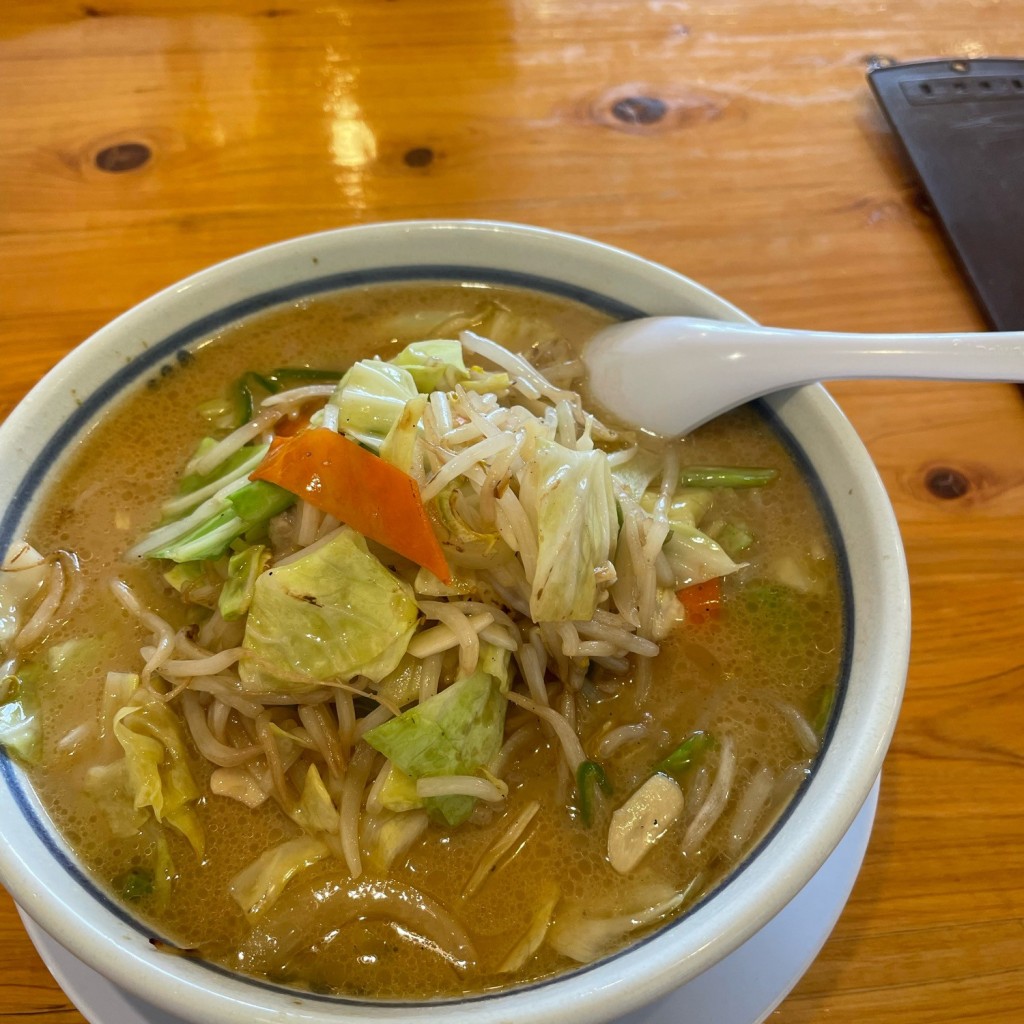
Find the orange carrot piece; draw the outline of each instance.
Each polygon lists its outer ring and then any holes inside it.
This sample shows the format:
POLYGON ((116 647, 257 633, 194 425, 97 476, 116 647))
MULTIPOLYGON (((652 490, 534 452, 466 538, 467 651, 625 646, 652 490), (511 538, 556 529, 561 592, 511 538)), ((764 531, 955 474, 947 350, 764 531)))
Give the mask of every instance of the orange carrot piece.
POLYGON ((276 484, 347 524, 366 537, 427 568, 446 583, 451 577, 443 552, 426 513, 416 482, 409 476, 352 441, 327 428, 313 428, 286 438, 275 438, 274 445, 250 477, 276 484))
POLYGON ((677 597, 683 605, 686 613, 686 621, 695 625, 699 625, 719 618, 721 611, 722 590, 721 577, 708 580, 702 583, 686 587, 677 592, 677 597))
POLYGON ((308 428, 313 414, 318 408, 322 407, 322 402, 318 403, 314 400, 304 404, 292 415, 285 416, 274 425, 275 438, 292 436, 308 428))

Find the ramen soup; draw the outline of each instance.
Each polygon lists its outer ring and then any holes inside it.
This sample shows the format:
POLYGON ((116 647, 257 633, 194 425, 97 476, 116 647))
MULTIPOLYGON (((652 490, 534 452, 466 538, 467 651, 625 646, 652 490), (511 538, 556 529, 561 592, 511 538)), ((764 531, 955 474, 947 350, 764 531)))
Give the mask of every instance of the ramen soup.
POLYGON ((527 983, 597 960, 678 917, 721 884, 777 820, 808 774, 829 715, 843 653, 841 584, 829 538, 807 482, 760 415, 746 408, 670 444, 595 419, 583 399, 579 345, 607 318, 569 300, 522 291, 420 284, 346 291, 276 308, 225 329, 157 373, 85 436, 6 560, 3 577, 1 734, 8 753, 28 765, 39 797, 89 873, 170 949, 303 989, 369 998, 450 997, 527 983))

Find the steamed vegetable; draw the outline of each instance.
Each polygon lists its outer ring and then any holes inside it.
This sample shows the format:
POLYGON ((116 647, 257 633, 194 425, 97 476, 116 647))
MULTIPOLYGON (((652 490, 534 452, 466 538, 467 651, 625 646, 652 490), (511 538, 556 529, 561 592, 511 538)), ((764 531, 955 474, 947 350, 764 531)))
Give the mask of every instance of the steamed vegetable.
POLYGON ((205 842, 193 805, 201 794, 189 768, 180 718, 152 692, 139 687, 136 677, 136 688, 129 703, 113 715, 113 733, 123 750, 128 782, 136 810, 149 808, 158 822, 166 822, 186 836, 198 856, 202 858, 205 842))
POLYGON ((267 374, 248 371, 234 381, 223 399, 215 399, 200 406, 200 413, 214 426, 224 429, 233 429, 246 423, 253 415, 258 399, 292 387, 336 381, 343 375, 339 371, 304 367, 287 367, 274 370, 267 374))
POLYGON ((409 371, 402 367, 375 358, 355 362, 342 379, 329 403, 338 408, 338 426, 345 431, 372 444, 375 438, 377 447, 401 415, 407 402, 418 394, 416 383, 409 371))
POLYGON ((675 588, 679 589, 732 573, 740 568, 717 543, 697 528, 674 523, 663 548, 663 553, 673 574, 675 588))
POLYGON ((701 467, 693 466, 682 469, 680 477, 681 486, 689 487, 713 488, 717 487, 736 488, 762 487, 777 479, 778 471, 770 468, 716 467, 701 467))
MULTIPOLYGON (((501 746, 507 701, 502 695, 499 682, 487 672, 477 671, 365 734, 366 742, 383 754, 409 779, 448 775, 470 775, 486 766, 501 746)), ((452 825, 460 824, 471 813, 474 803, 473 797, 448 796, 425 798, 422 805, 452 825)))
POLYGON ((218 600, 218 609, 225 621, 233 621, 245 615, 251 604, 257 578, 266 569, 271 557, 271 552, 263 545, 251 545, 230 556, 228 564, 228 577, 220 592, 218 600))
MULTIPOLYGON (((295 495, 271 483, 247 480, 247 475, 261 463, 269 447, 265 445, 247 445, 232 454, 208 475, 189 474, 183 478, 176 498, 165 504, 164 511, 172 518, 145 536, 126 553, 128 557, 164 558, 177 562, 187 562, 217 558, 224 554, 234 541, 294 504, 295 495)), ((216 442, 208 438, 199 446, 195 458, 200 458, 211 450, 216 442)))
POLYGON ((54 690, 88 669, 97 652, 98 644, 94 638, 72 638, 50 646, 44 654, 20 664, 12 661, 6 675, 0 678, 0 743, 9 754, 30 765, 38 764, 43 757, 43 720, 41 712, 41 696, 47 689, 54 690))
POLYGON ((693 625, 699 625, 718 618, 721 612, 722 590, 721 577, 716 577, 701 583, 680 589, 677 596, 684 608, 687 622, 693 625))
MULTIPOLYGON (((714 496, 711 490, 700 488, 683 488, 675 493, 666 510, 666 515, 673 528, 693 529, 699 525, 713 503, 714 496)), ((655 491, 649 491, 641 497, 641 507, 648 512, 653 512, 658 496, 655 491)))
POLYGON ((577 790, 580 814, 584 824, 589 827, 593 823, 595 810, 596 795, 595 790, 599 790, 606 796, 611 794, 612 788, 602 766, 598 762, 586 760, 582 762, 577 770, 577 790))
POLYGON ((668 775, 656 773, 635 791, 624 804, 613 812, 608 834, 607 849, 609 863, 619 874, 629 874, 683 813, 684 797, 681 787, 668 775))
POLYGON ((352 441, 326 428, 316 428, 301 433, 280 443, 251 475, 256 480, 277 484, 347 524, 364 536, 429 569, 441 579, 448 580, 450 575, 442 550, 428 518, 414 480, 382 459, 368 452, 352 441))
POLYGON ((615 503, 607 455, 601 450, 574 451, 554 442, 539 440, 533 470, 536 474, 538 553, 530 600, 530 615, 536 622, 586 620, 592 618, 600 598, 596 571, 610 560, 616 535, 615 503))
POLYGON ((414 342, 408 345, 390 361, 394 365, 403 367, 412 377, 419 392, 426 394, 436 390, 451 391, 457 384, 468 380, 470 374, 464 363, 461 343, 456 340, 439 339, 414 342))
POLYGON ((702 731, 692 733, 655 766, 654 771, 672 776, 677 776, 688 769, 695 761, 706 753, 714 744, 713 738, 709 733, 702 731))
POLYGON ((0 682, 0 745, 10 754, 28 764, 38 764, 42 755, 42 724, 37 687, 39 671, 36 666, 25 666, 18 675, 11 675, 0 682))
POLYGON ((417 613, 410 586, 389 571, 368 549, 364 538, 350 527, 342 527, 298 558, 263 572, 256 581, 242 641, 245 654, 238 670, 247 692, 303 694, 333 680, 346 681, 359 674, 378 682, 397 668, 415 628, 417 613))
POLYGON ((271 907, 279 897, 290 879, 297 873, 321 860, 330 854, 328 846, 320 840, 308 835, 304 835, 281 843, 269 849, 243 870, 231 882, 229 886, 230 893, 251 921, 271 907))
POLYGON ((589 907, 578 906, 557 917, 549 932, 549 942, 556 951, 580 963, 589 963, 622 942, 630 932, 654 922, 667 915, 684 901, 687 893, 671 891, 668 887, 658 886, 659 892, 645 899, 635 896, 637 908, 634 912, 618 913, 610 909, 606 914, 589 907))

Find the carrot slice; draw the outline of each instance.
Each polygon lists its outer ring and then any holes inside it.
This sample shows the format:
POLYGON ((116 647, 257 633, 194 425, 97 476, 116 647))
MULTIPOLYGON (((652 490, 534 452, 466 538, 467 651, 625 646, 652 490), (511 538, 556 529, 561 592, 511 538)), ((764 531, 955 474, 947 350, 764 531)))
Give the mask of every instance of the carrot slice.
POLYGON ((686 621, 696 625, 720 618, 721 609, 722 591, 721 577, 708 580, 702 583, 686 587, 677 592, 677 597, 683 605, 686 613, 686 621))
POLYGON ((286 416, 277 422, 274 427, 275 437, 285 437, 292 436, 308 428, 310 424, 310 420, 314 412, 322 406, 322 402, 318 403, 314 400, 303 404, 294 414, 286 416))
POLYGON ((321 510, 334 516, 363 535, 428 569, 446 583, 451 577, 442 549, 428 518, 415 481, 409 476, 352 441, 327 428, 313 428, 286 438, 279 438, 249 479, 268 481, 290 491, 321 510))

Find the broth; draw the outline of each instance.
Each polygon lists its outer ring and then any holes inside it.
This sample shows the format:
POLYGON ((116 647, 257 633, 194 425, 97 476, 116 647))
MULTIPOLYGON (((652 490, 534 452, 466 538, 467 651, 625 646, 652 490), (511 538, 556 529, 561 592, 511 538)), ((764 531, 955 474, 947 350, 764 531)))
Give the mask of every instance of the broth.
MULTIPOLYGON (((680 446, 682 465, 775 467, 779 475, 767 488, 717 489, 703 523, 738 525, 755 541, 741 556, 746 567, 724 578, 719 617, 683 623, 662 644, 648 683, 592 670, 570 704, 588 758, 622 741, 601 759, 611 795, 594 794, 593 821, 583 823, 577 784, 545 728, 527 729, 503 776, 509 792, 503 803, 478 802, 469 820, 453 828, 431 823, 388 876, 449 910, 473 940, 475 964, 462 967, 407 925, 341 911, 336 893, 353 886, 344 861, 332 855, 294 875, 277 904, 251 923, 228 890, 231 880, 266 849, 301 833, 273 799, 254 809, 209 791, 210 767, 190 745, 190 766, 202 793, 195 809, 207 842, 200 862, 181 833, 151 822, 135 836, 112 820, 108 798, 89 771, 119 753, 110 735, 98 736, 107 672, 139 672, 150 632, 111 595, 108 582, 117 575, 176 628, 185 624, 185 612, 153 562, 125 564, 121 555, 155 522, 179 472, 206 431, 194 408, 246 370, 292 365, 345 367, 375 351, 386 357, 429 332, 449 311, 495 299, 518 316, 540 318, 577 344, 607 318, 568 300, 511 289, 471 289, 431 283, 350 290, 273 309, 224 330, 107 415, 84 439, 33 522, 29 540, 41 552, 72 549, 80 559, 84 587, 73 614, 51 632, 44 649, 87 637, 89 663, 42 674, 43 758, 31 775, 40 797, 90 873, 162 935, 212 961, 271 980, 349 996, 409 999, 474 993, 536 980, 573 968, 579 962, 545 941, 519 967, 503 970, 547 907, 575 950, 589 941, 582 925, 573 934, 571 923, 631 916, 675 893, 685 893, 682 903, 641 928, 595 939, 595 955, 602 956, 681 912, 718 886, 778 817, 809 770, 835 688, 843 653, 843 607, 835 556, 811 490, 784 447, 756 412, 744 408, 701 429, 680 446), (686 799, 683 815, 628 875, 610 867, 607 844, 611 815, 683 738, 700 730, 714 738, 714 749, 677 777, 686 799), (682 837, 712 786, 726 737, 735 753, 734 780, 725 810, 701 841, 683 852, 682 837), (467 897, 467 883, 496 836, 536 801, 540 806, 519 839, 467 897), (300 922, 304 931, 293 956, 275 956, 273 938, 300 922), (146 881, 167 851, 174 864, 170 895, 146 881)), ((505 737, 536 722, 525 710, 509 706, 505 737)), ((380 878, 370 864, 362 880, 380 878)))

